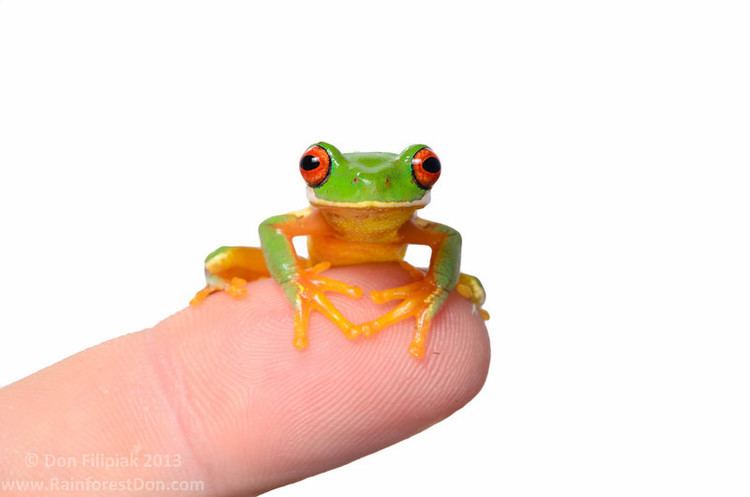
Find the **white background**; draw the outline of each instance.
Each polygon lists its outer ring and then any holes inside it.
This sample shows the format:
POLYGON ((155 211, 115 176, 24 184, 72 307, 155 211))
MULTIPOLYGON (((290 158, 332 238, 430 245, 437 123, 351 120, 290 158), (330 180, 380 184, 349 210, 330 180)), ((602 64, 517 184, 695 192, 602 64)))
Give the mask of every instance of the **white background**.
POLYGON ((218 244, 257 244, 256 225, 265 217, 305 206, 304 189, 297 172, 298 157, 307 145, 323 138, 345 151, 399 151, 410 143, 426 142, 440 154, 445 171, 423 216, 457 227, 464 236, 464 270, 481 275, 488 291, 493 360, 486 388, 462 411, 417 437, 347 466, 278 491, 271 495, 502 495, 511 496, 750 495, 750 242, 749 238, 750 18, 743 2, 653 1, 605 2, 372 2, 16 1, 0 0, 0 262, 0 384, 11 382, 79 350, 119 334, 148 327, 182 306, 202 283, 201 258, 218 244))

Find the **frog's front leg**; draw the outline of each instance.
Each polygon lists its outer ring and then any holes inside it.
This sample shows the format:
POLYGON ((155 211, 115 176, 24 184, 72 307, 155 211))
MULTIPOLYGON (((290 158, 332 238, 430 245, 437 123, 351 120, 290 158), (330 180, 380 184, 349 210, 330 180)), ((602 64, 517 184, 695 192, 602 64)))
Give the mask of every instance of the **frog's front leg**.
MULTIPOLYGON (((483 286, 478 278, 472 275, 464 273, 460 273, 458 281, 455 288, 459 295, 472 302, 479 313, 484 320, 489 320, 490 317, 488 312, 482 308, 486 298, 486 293, 483 286)), ((399 262, 404 270, 416 281, 422 280, 425 276, 424 271, 413 266, 403 260, 399 262)), ((372 292, 376 297, 379 302, 384 302, 384 291, 372 292)))
POLYGON ((383 303, 393 300, 403 300, 399 305, 387 313, 372 321, 360 325, 360 331, 367 336, 375 333, 392 324, 411 317, 416 318, 416 330, 408 351, 417 358, 423 357, 431 322, 447 298, 450 292, 460 284, 464 296, 479 304, 484 300, 484 294, 478 279, 460 273, 461 238, 458 232, 449 227, 415 218, 402 228, 401 235, 406 243, 431 246, 432 254, 429 270, 422 276, 420 271, 404 263, 405 268, 416 281, 403 286, 370 293, 375 303, 383 303))
POLYGON ((267 267, 271 275, 281 286, 294 308, 294 345, 299 348, 304 348, 308 344, 307 331, 310 314, 314 309, 327 317, 349 338, 355 338, 358 334, 356 326, 343 316, 327 297, 324 292, 336 292, 354 298, 359 298, 362 294, 361 289, 319 274, 330 267, 330 263, 322 262, 309 268, 297 255, 291 240, 296 236, 329 235, 330 229, 319 214, 309 210, 269 218, 260 225, 259 230, 267 267))

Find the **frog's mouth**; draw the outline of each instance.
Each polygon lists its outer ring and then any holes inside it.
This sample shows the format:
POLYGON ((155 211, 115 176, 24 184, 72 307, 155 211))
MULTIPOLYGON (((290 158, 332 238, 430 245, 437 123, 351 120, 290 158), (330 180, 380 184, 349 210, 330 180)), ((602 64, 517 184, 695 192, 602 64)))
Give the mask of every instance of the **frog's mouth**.
POLYGON ((342 207, 351 208, 379 208, 383 209, 396 208, 420 208, 426 206, 430 200, 430 193, 428 190, 422 198, 412 201, 379 201, 369 200, 354 202, 340 202, 321 199, 317 197, 313 188, 307 187, 307 195, 308 201, 314 206, 342 207))

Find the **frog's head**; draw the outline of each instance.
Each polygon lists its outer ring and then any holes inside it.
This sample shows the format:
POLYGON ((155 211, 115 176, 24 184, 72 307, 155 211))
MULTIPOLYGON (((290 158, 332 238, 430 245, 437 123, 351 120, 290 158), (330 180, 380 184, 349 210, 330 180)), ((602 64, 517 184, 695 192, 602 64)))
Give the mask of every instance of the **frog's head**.
POLYGON ((329 143, 319 142, 306 150, 300 161, 300 171, 308 186, 308 198, 312 205, 368 208, 410 207, 421 208, 429 202, 429 191, 440 176, 441 164, 435 153, 425 145, 411 145, 399 154, 387 153, 342 153, 329 143))

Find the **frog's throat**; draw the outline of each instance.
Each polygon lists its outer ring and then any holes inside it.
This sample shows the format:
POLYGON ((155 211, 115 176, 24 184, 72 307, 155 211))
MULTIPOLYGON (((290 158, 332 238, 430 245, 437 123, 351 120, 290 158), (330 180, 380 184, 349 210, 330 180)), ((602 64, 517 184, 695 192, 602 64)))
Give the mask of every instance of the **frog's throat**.
POLYGON ((355 202, 339 202, 321 199, 316 196, 313 188, 307 187, 307 198, 311 205, 318 206, 342 207, 355 208, 402 208, 406 207, 417 208, 421 208, 427 205, 430 200, 430 193, 428 190, 421 199, 413 201, 405 201, 397 202, 379 201, 371 200, 355 202))

